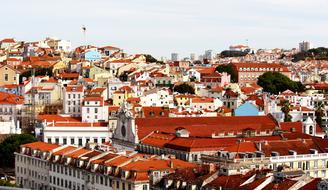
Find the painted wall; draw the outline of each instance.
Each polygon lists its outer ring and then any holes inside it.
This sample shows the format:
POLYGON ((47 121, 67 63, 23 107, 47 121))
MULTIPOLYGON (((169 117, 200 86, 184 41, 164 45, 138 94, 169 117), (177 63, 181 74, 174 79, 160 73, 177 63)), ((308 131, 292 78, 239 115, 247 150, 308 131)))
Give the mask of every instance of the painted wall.
POLYGON ((257 107, 250 102, 247 102, 238 107, 235 111, 235 116, 255 116, 259 115, 259 111, 257 107))

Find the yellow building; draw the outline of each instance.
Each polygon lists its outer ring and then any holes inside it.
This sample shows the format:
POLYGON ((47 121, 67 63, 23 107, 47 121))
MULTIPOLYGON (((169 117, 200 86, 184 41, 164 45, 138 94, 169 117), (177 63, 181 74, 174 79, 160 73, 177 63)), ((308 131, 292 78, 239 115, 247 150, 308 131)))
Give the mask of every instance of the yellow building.
POLYGON ((135 97, 135 94, 132 88, 128 86, 123 86, 113 93, 113 104, 114 106, 118 106, 123 105, 121 104, 129 98, 134 97, 135 97))
POLYGON ((12 67, 8 65, 4 65, 0 66, 0 86, 1 86, 9 84, 19 84, 19 78, 20 72, 12 67))
POLYGON ((196 96, 193 95, 185 94, 180 94, 175 96, 175 101, 177 106, 183 106, 190 105, 190 99, 196 96))
POLYGON ((67 65, 62 61, 60 61, 56 62, 56 63, 52 65, 52 71, 54 75, 56 75, 66 70, 67 69, 67 65))

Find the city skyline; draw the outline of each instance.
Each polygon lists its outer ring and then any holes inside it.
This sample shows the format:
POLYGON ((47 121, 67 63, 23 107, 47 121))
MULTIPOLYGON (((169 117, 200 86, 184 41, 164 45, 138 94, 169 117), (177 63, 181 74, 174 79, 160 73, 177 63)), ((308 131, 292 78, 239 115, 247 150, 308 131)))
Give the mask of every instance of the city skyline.
POLYGON ((188 57, 191 53, 204 54, 204 50, 211 49, 217 52, 227 49, 231 44, 245 44, 247 39, 250 46, 256 48, 289 48, 298 47, 298 43, 304 40, 312 43, 314 47, 323 46, 327 44, 324 40, 327 36, 326 32, 328 28, 325 24, 327 14, 324 9, 328 3, 323 0, 315 0, 310 2, 303 0, 299 1, 293 0, 284 1, 280 0, 271 0, 263 2, 258 0, 236 1, 222 1, 218 2, 209 0, 203 1, 151 1, 147 0, 118 2, 114 1, 75 1, 65 2, 61 0, 49 3, 37 0, 26 2, 14 1, 2 3, 2 15, 11 15, 2 20, 2 28, 0 38, 14 37, 18 40, 27 40, 34 41, 43 39, 48 36, 71 40, 73 46, 83 45, 84 40, 81 28, 84 24, 87 28, 87 43, 98 46, 105 45, 117 46, 130 53, 149 53, 159 58, 163 56, 169 58, 172 52, 179 53, 179 58, 188 57), (16 6, 19 2, 20 6, 16 6))

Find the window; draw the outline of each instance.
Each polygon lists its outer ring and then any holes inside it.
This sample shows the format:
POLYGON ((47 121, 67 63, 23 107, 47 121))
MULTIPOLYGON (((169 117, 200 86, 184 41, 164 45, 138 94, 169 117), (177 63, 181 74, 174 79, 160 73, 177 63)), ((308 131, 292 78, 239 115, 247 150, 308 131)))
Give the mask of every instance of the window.
POLYGON ((74 138, 71 138, 71 145, 76 144, 74 142, 74 138))
POLYGON ((98 113, 98 108, 95 108, 95 113, 98 113))
POLYGON ((119 189, 119 181, 117 181, 116 184, 116 188, 119 189))
POLYGON ((8 81, 8 74, 5 74, 4 79, 6 81, 8 81))
POLYGON ((148 190, 148 185, 143 185, 143 190, 148 190))

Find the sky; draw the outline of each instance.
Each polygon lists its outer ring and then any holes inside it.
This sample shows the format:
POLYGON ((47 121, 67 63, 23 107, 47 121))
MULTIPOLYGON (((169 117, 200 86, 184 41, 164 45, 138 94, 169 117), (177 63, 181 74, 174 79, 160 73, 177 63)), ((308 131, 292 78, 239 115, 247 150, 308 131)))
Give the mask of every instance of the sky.
POLYGON ((328 11, 326 11, 328 0, 198 0, 56 0, 52 1, 42 0, 2 0, 0 4, 2 18, 0 28, 0 38, 13 37, 18 40, 31 41, 38 41, 43 39, 47 36, 70 40, 74 48, 84 44, 84 37, 81 29, 83 25, 87 27, 86 38, 87 43, 98 46, 109 45, 120 47, 127 53, 146 53, 151 54, 158 58, 162 56, 169 58, 172 52, 177 52, 181 58, 193 53, 197 55, 203 54, 205 50, 211 49, 218 53, 233 44, 245 44, 248 40, 248 45, 253 48, 289 48, 298 47, 298 43, 304 40, 309 41, 316 47, 323 46, 328 46, 328 11))

